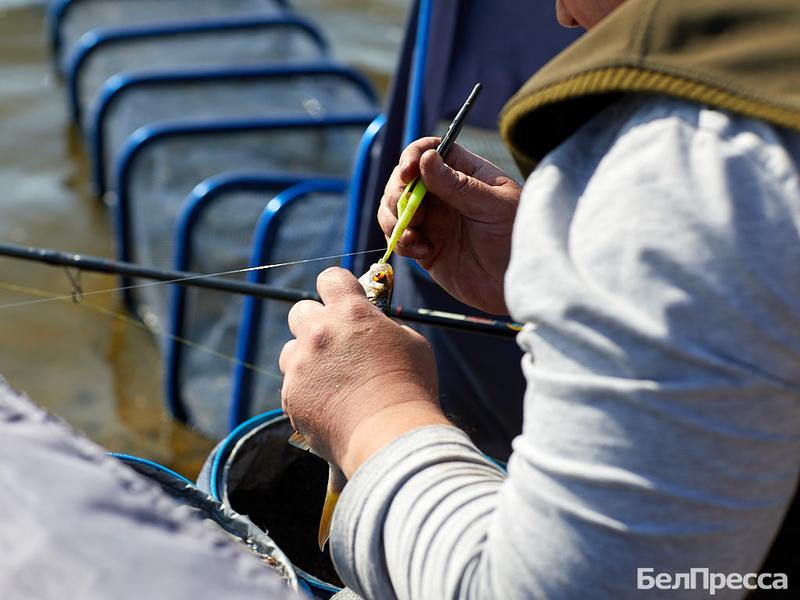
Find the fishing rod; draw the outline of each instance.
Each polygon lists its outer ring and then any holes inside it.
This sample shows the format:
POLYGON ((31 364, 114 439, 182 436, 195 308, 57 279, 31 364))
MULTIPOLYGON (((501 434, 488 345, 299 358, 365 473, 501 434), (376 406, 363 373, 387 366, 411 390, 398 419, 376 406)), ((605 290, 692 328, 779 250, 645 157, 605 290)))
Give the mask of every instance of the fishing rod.
MULTIPOLYGON (((9 244, 0 244, 0 256, 30 261, 84 271, 122 275, 179 285, 209 289, 281 301, 294 302, 309 299, 319 301, 319 296, 307 291, 264 284, 235 280, 192 272, 154 268, 132 263, 91 256, 75 254, 50 249, 9 244)), ((520 324, 505 321, 434 310, 397 307, 389 311, 389 315, 405 321, 419 323, 468 332, 507 337, 514 337, 521 328, 520 324)), ((78 289, 73 280, 73 297, 82 295, 82 290, 78 289)), ((255 269, 245 269, 241 272, 255 269)))

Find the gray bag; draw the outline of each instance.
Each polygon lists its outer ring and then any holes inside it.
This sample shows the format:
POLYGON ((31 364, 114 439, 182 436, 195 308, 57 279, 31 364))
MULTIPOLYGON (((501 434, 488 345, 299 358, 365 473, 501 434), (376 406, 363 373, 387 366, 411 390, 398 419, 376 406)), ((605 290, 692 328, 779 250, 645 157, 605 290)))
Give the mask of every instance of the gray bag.
MULTIPOLYGON (((198 512, 165 492, 163 488, 105 454, 100 448, 10 389, 0 377, 0 570, 0 587, 4 600, 23 598, 92 600, 158 598, 197 600, 208 598, 277 599, 297 597, 278 573, 289 576, 286 565, 277 570, 220 531, 218 524, 209 526, 208 518, 197 519, 198 512)), ((221 511, 221 520, 236 519, 221 511)), ((192 493, 190 497, 202 504, 202 498, 192 493)))

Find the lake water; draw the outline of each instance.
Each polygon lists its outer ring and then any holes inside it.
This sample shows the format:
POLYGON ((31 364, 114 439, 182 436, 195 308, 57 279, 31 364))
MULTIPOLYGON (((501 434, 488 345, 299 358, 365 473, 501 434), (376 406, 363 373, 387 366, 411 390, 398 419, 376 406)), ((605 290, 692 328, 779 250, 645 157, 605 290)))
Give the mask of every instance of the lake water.
MULTIPOLYGON (((15 387, 110 450, 137 454, 165 464, 192 478, 214 443, 173 422, 163 408, 162 363, 153 335, 129 323, 116 295, 105 294, 88 297, 80 304, 62 301, 11 307, 3 306, 30 301, 48 294, 69 294, 71 284, 63 270, 0 257, 0 374, 15 387)), ((79 253, 113 257, 113 239, 105 208, 91 194, 82 143, 67 118, 64 89, 52 72, 43 28, 45 3, 20 0, 0 0, 0 241, 48 247, 79 253)), ((364 71, 385 92, 402 34, 408 0, 292 0, 298 12, 316 21, 330 38, 337 58, 364 71)), ((84 273, 80 283, 86 291, 115 287, 115 277, 84 273)))

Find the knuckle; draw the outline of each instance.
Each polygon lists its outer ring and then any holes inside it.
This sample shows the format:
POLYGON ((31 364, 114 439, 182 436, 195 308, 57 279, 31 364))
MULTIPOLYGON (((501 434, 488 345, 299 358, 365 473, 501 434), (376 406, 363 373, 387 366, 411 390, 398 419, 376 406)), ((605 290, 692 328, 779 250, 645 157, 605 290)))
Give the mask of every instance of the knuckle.
POLYGON ((339 267, 334 266, 330 266, 321 271, 319 277, 331 277, 335 276, 339 269, 339 267))
POLYGON ((455 174, 454 188, 457 193, 465 193, 470 190, 472 181, 470 177, 459 171, 453 171, 455 174))
POLYGON ((383 205, 388 213, 395 215, 397 211, 397 204, 402 192, 401 191, 403 188, 403 184, 398 181, 398 184, 391 192, 385 196, 385 202, 383 205))
POLYGON ((422 351, 427 353, 432 351, 432 347, 429 341, 423 336, 415 331, 415 338, 414 342, 417 348, 422 351))
POLYGON ((394 192, 401 183, 402 180, 401 173, 402 170, 400 164, 394 167, 384 188, 384 198, 390 198, 394 192))
POLYGON ((282 367, 288 364, 289 360, 292 350, 296 344, 296 340, 293 338, 284 343, 279 356, 279 362, 282 367))
POLYGON ((410 345, 420 351, 425 352, 432 351, 432 346, 427 338, 417 331, 409 327, 405 326, 404 327, 408 333, 410 345))
POLYGON ((393 215, 391 211, 386 205, 382 204, 379 208, 377 216, 378 222, 382 225, 396 219, 395 215, 393 215))
POLYGON ((378 218, 394 218, 396 211, 397 197, 384 197, 378 209, 378 218))
POLYGON ((308 343, 313 350, 320 350, 326 348, 330 342, 331 334, 329 326, 324 323, 315 323, 310 328, 308 332, 308 343))
POLYGON ((320 282, 334 281, 340 277, 341 277, 343 270, 339 267, 335 266, 331 266, 323 270, 317 277, 317 281, 320 282))
POLYGON ((289 414, 290 398, 288 386, 285 380, 281 388, 281 407, 284 413, 289 414))
POLYGON ((440 138, 435 136, 427 136, 418 139, 411 143, 407 148, 408 149, 413 148, 418 151, 421 149, 428 149, 436 146, 440 142, 440 138))
POLYGON ((301 305, 303 302, 302 300, 292 305, 289 311, 288 316, 289 320, 296 318, 302 309, 301 305))
POLYGON ((288 318, 292 321, 301 321, 305 313, 309 310, 310 306, 313 306, 314 302, 309 300, 301 300, 294 304, 289 311, 288 318))
POLYGON ((375 310, 373 306, 360 297, 353 297, 348 299, 344 302, 343 307, 349 317, 354 320, 360 321, 373 315, 375 310))
POLYGON ((401 154, 401 159, 406 161, 414 159, 418 157, 426 146, 425 142, 425 138, 420 138, 410 143, 406 146, 401 154))

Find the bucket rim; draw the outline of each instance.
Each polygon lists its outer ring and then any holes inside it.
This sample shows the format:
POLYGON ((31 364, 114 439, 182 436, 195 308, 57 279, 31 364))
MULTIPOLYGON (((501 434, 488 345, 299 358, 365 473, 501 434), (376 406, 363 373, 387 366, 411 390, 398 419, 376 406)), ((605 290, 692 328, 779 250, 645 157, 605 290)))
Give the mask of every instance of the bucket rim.
POLYGON ((137 456, 124 453, 114 452, 107 452, 106 454, 119 460, 125 463, 133 463, 143 465, 154 469, 172 477, 184 483, 193 487, 196 487, 196 483, 173 470, 157 462, 137 456))
POLYGON ((222 503, 221 484, 225 462, 239 440, 256 428, 282 418, 288 418, 282 409, 273 409, 264 413, 255 416, 242 423, 230 432, 227 437, 223 440, 217 450, 213 459, 209 478, 210 482, 210 491, 212 498, 222 503))

